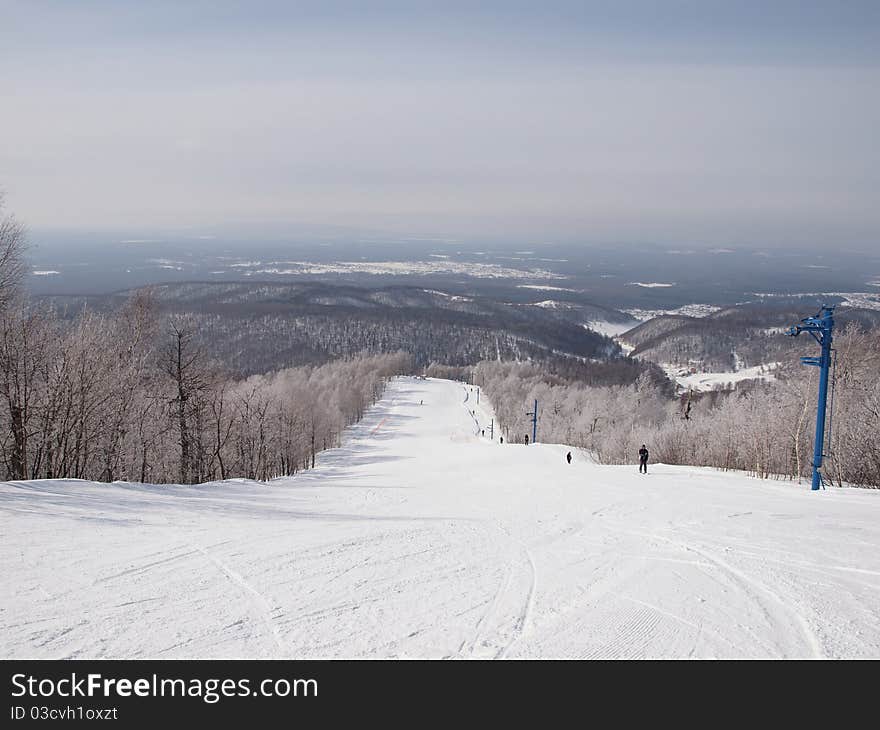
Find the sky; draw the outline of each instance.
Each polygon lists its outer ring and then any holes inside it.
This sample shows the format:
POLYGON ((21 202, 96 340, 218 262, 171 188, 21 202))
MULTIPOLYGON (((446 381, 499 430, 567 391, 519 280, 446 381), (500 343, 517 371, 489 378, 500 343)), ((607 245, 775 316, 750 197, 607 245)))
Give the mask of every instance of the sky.
POLYGON ((625 0, 565 2, 382 2, 169 2, 0 0, 0 185, 9 208, 32 229, 158 231, 283 230, 285 226, 314 224, 453 238, 508 237, 512 239, 773 246, 836 245, 873 250, 880 240, 880 2, 625 0))

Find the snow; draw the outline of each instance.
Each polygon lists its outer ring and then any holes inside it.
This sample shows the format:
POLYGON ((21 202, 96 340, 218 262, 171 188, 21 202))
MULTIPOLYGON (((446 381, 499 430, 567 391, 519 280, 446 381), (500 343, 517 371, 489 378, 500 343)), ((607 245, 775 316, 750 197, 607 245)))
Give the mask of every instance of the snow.
POLYGON ((649 282, 629 282, 629 286, 637 286, 645 288, 666 288, 675 286, 675 283, 649 282))
POLYGON ((471 297, 456 295, 452 295, 446 292, 441 291, 432 289, 423 289, 424 292, 445 298, 451 301, 461 301, 468 302, 473 301, 473 298, 471 297))
POLYGON ((517 285, 517 288, 529 289, 533 290, 542 291, 549 291, 572 292, 577 292, 578 290, 570 288, 554 286, 544 285, 517 285))
POLYGON ((56 270, 34 270, 31 275, 38 276, 51 276, 60 274, 60 271, 56 270))
POLYGON ((738 368, 734 371, 690 373, 688 369, 673 364, 665 363, 661 364, 668 377, 677 383, 681 391, 692 390, 702 392, 723 388, 748 380, 754 380, 769 381, 775 378, 773 371, 778 367, 779 363, 775 362, 746 368, 738 368))
POLYGON ((665 313, 668 314, 702 318, 706 317, 716 312, 721 310, 721 307, 702 303, 695 303, 682 306, 665 313))
POLYGON ((565 464, 566 446, 499 444, 477 435, 491 415, 490 405, 457 382, 403 378, 393 381, 382 399, 350 433, 343 447, 320 454, 316 470, 264 484, 242 480, 196 486, 105 485, 73 480, 0 483, 1 656, 11 657, 880 657, 880 490, 836 489, 812 493, 806 485, 755 480, 738 473, 652 464, 648 475, 639 475, 635 466, 599 466, 575 450, 573 464, 565 464))
POLYGON ((638 322, 621 323, 617 322, 612 323, 604 320, 595 320, 582 324, 585 328, 611 338, 616 338, 624 333, 637 326, 638 322))
POLYGON ((706 304, 696 303, 681 306, 675 309, 668 310, 656 309, 652 310, 644 309, 629 309, 621 310, 639 320, 647 321, 655 317, 667 315, 668 316, 683 316, 701 318, 706 317, 718 311, 720 311, 721 307, 706 304))
MULTIPOLYGON (((870 309, 880 311, 880 296, 875 292, 814 292, 809 294, 801 293, 796 295, 763 293, 753 292, 753 295, 761 299, 766 299, 795 296, 802 297, 812 296, 815 297, 839 297, 841 301, 839 306, 854 308, 870 309)), ((869 285, 875 286, 878 284, 869 282, 869 285)))
POLYGON ((528 306, 534 306, 547 309, 570 309, 574 308, 574 305, 568 302, 563 302, 555 300, 542 300, 542 301, 530 303, 528 306))
POLYGON ((831 294, 834 296, 839 296, 843 298, 842 305, 853 308, 859 308, 880 311, 880 295, 875 293, 853 292, 837 292, 831 294))
POLYGON ((172 260, 165 258, 158 258, 154 259, 149 259, 148 262, 154 264, 160 268, 179 271, 183 271, 184 262, 172 260))
POLYGON ((545 279, 557 280, 568 278, 548 270, 537 268, 524 269, 507 267, 488 263, 469 263, 457 262, 445 259, 437 259, 430 261, 378 261, 374 262, 340 261, 325 263, 306 261, 285 261, 261 262, 245 261, 231 265, 236 267, 246 269, 244 276, 265 275, 343 275, 357 274, 383 276, 422 276, 442 274, 462 275, 477 278, 500 279, 545 279))

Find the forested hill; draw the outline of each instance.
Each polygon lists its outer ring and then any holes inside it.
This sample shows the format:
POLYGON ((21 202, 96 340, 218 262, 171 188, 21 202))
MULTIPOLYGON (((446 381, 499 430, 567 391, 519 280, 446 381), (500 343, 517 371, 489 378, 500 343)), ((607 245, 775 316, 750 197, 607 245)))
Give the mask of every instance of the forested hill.
MULTIPOLYGON (((698 363, 709 371, 728 371, 791 359, 793 355, 806 354, 812 343, 806 339, 795 342, 780 335, 819 305, 794 299, 790 301, 747 303, 718 311, 704 317, 676 315, 661 315, 642 323, 623 334, 620 339, 632 348, 630 355, 657 363, 672 363, 682 365, 698 363)), ((868 330, 880 326, 880 311, 839 305, 835 313, 837 330, 842 332, 850 323, 859 325, 868 330)))
MULTIPOLYGON (((614 309, 586 303, 547 306, 535 293, 524 294, 522 301, 500 302, 483 297, 454 295, 436 290, 399 286, 374 289, 313 283, 193 283, 162 285, 151 288, 157 304, 164 313, 189 317, 211 353, 232 372, 247 375, 290 366, 320 363, 363 352, 374 354, 403 351, 411 354, 417 367, 433 363, 464 365, 486 360, 605 359, 620 356, 619 346, 608 338, 581 325, 590 318, 627 319, 614 309)), ((128 291, 105 296, 48 298, 61 313, 72 317, 86 306, 100 311, 115 309, 132 294, 128 291)))

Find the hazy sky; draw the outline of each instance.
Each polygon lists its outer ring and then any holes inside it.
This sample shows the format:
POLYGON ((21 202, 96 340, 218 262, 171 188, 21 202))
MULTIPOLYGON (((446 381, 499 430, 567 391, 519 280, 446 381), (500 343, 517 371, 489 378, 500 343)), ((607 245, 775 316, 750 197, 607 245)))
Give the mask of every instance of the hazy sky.
POLYGON ((247 2, 0 0, 0 181, 10 208, 33 228, 123 229, 137 231, 184 228, 214 231, 231 224, 257 229, 289 221, 367 227, 410 234, 466 236, 495 235, 551 240, 777 244, 828 242, 868 248, 880 244, 880 2, 761 0, 518 2, 247 2))

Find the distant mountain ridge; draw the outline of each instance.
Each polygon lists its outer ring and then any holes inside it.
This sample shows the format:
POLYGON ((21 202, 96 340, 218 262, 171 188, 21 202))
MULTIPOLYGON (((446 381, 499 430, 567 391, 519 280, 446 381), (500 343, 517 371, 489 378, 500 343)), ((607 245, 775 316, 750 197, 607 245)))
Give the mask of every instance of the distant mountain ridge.
MULTIPOLYGON (((162 313, 194 318, 200 336, 228 369, 246 375, 290 366, 323 362, 364 352, 375 354, 400 350, 411 353, 416 364, 470 365, 482 360, 607 359, 623 355, 615 341, 583 327, 585 320, 601 318, 627 321, 629 316, 606 306, 573 301, 570 307, 554 308, 531 306, 543 293, 523 293, 523 301, 506 302, 479 295, 464 295, 411 286, 362 287, 311 282, 188 282, 150 287, 162 313)), ((84 306, 112 310, 131 295, 131 290, 88 297, 45 297, 63 312, 74 314, 84 306)))
MULTIPOLYGON (((720 310, 705 317, 694 317, 679 315, 662 315, 646 321, 622 334, 618 339, 632 347, 631 356, 657 363, 667 363, 679 365, 699 364, 709 370, 725 371, 756 366, 790 358, 794 352, 810 349, 811 341, 805 340, 794 341, 783 336, 784 330, 812 312, 813 303, 798 302, 789 300, 752 302, 720 310)), ((868 329, 880 326, 880 311, 858 308, 839 306, 835 316, 838 329, 854 322, 868 329)))

